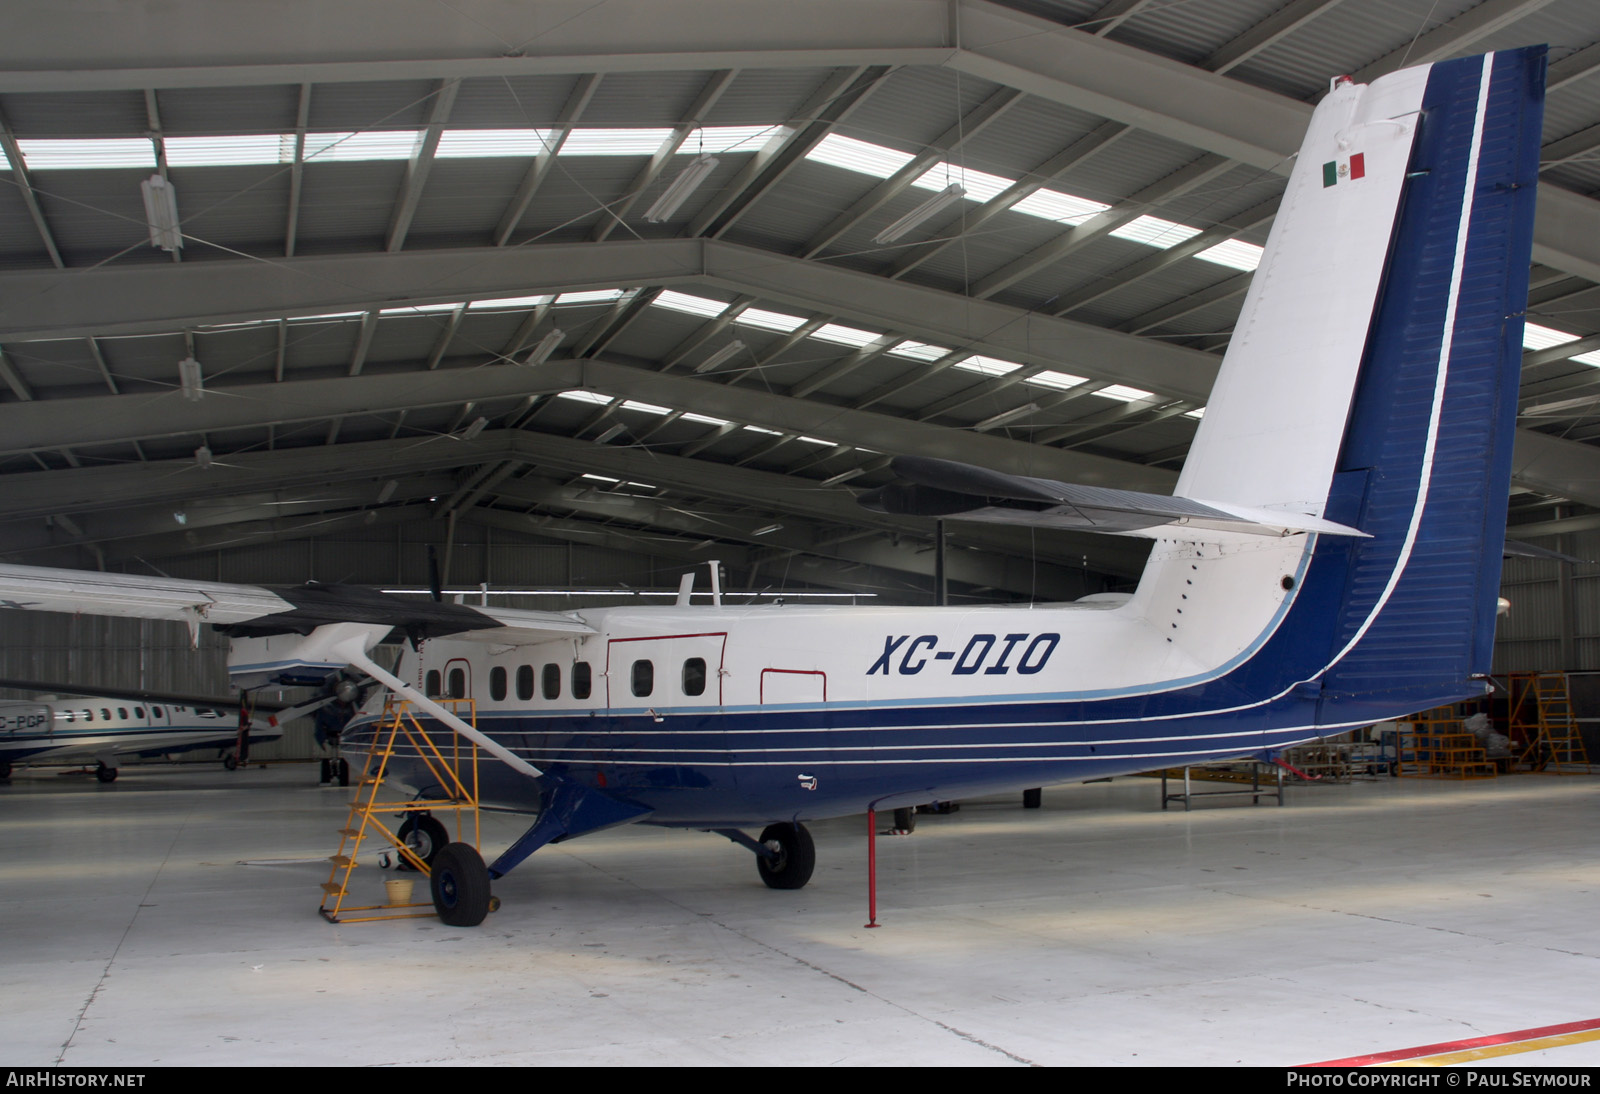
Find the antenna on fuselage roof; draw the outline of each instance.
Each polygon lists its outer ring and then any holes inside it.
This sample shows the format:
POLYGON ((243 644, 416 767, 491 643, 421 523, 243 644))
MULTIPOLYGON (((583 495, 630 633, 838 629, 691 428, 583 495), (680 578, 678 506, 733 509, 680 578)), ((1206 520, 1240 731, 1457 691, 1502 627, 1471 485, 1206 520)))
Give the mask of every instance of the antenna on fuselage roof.
POLYGON ((675 602, 676 606, 690 606, 692 594, 694 582, 694 572, 690 571, 681 575, 675 602))
POLYGON ((722 607, 721 573, 720 560, 713 559, 706 562, 710 569, 713 606, 722 607))

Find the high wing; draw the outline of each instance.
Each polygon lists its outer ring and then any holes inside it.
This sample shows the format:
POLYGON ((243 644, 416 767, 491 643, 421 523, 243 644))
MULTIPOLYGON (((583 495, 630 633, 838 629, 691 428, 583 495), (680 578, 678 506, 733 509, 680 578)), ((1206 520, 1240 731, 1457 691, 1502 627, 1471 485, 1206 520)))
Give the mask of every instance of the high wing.
POLYGON ((185 621, 195 634, 203 622, 236 636, 253 637, 287 634, 305 635, 325 624, 352 623, 392 627, 415 639, 479 632, 484 640, 520 644, 567 635, 593 633, 579 618, 561 613, 499 608, 475 608, 467 605, 416 600, 352 586, 307 584, 288 588, 7 565, 0 565, 0 607, 185 621))
POLYGON ((1182 527, 1187 538, 1207 538, 1196 533, 1216 532, 1281 537, 1307 532, 1367 538, 1362 531, 1308 514, 1100 487, 1077 485, 1047 479, 1008 474, 948 460, 924 457, 897 457, 890 466, 901 480, 861 495, 858 500, 868 509, 894 514, 1049 527, 1153 538, 1172 526, 1182 527))

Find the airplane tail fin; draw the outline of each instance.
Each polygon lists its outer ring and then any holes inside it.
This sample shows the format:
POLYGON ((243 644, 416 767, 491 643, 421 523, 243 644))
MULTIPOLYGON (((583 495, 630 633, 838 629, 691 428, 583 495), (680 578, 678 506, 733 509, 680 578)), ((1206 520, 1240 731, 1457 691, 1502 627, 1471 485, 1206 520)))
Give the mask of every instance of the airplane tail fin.
MULTIPOLYGON (((1545 49, 1532 47, 1402 70, 1364 86, 1338 81, 1315 114, 1176 493, 1180 496, 1302 514, 1357 528, 1369 538, 1319 536, 1313 550, 1249 562, 1249 549, 1208 562, 1190 545, 1159 546, 1140 592, 1152 616, 1170 600, 1203 598, 1197 584, 1231 586, 1241 602, 1254 602, 1258 580, 1295 590, 1273 607, 1275 673, 1293 673, 1295 696, 1319 700, 1318 722, 1328 725, 1435 705, 1474 692, 1469 679, 1490 669, 1517 399, 1541 128, 1545 49)), ((1214 592, 1213 619, 1227 615, 1223 594, 1214 592)))

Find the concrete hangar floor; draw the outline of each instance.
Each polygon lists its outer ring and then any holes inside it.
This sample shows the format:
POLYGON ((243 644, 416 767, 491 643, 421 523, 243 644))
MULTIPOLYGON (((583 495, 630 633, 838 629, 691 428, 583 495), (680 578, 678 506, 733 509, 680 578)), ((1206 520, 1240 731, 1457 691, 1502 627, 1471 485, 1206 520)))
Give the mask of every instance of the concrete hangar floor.
MULTIPOLYGON (((424 1064, 1294 1065, 1534 1030, 1485 1064, 1600 1065, 1600 935, 1592 915, 1600 874, 1590 836, 1600 818, 1600 777, 1519 776, 1465 784, 1393 779, 1290 790, 1286 808, 1223 799, 1163 813, 1154 779, 1048 788, 1038 811, 1010 799, 967 802, 958 814, 921 818, 914 835, 879 839, 881 929, 866 930, 864 821, 856 817, 814 825, 819 869, 807 889, 784 893, 760 884, 751 854, 716 836, 633 827, 546 848, 495 887, 505 904, 478 929, 447 928, 435 919, 329 925, 315 912, 350 792, 318 787, 312 765, 244 769, 130 765, 112 786, 38 767, 0 784, 0 981, 6 985, 0 1056, 8 1065, 424 1064)), ((495 851, 516 834, 515 819, 485 815, 485 846, 495 851)))

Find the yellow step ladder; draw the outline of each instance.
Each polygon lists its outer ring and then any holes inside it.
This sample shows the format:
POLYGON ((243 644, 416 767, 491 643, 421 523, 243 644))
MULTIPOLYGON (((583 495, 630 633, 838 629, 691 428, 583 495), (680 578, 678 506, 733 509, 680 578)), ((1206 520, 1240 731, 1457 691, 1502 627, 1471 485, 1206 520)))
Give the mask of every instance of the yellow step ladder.
POLYGON ((1566 674, 1562 672, 1538 672, 1528 674, 1523 700, 1518 705, 1529 734, 1528 744, 1517 759, 1518 765, 1527 770, 1550 774, 1594 773, 1572 709, 1566 674))
MULTIPOLYGON (((347 905, 352 877, 359 864, 359 853, 364 838, 384 838, 424 881, 430 878, 429 868, 379 814, 417 814, 454 811, 456 840, 462 840, 463 811, 471 813, 471 845, 477 849, 481 838, 478 809, 477 746, 452 733, 444 752, 423 727, 412 703, 389 698, 374 734, 373 744, 356 785, 346 826, 340 830, 340 847, 329 859, 332 865, 319 911, 331 923, 426 917, 435 915, 432 901, 404 901, 374 905, 347 905), (420 757, 436 786, 444 788, 447 797, 384 802, 379 796, 389 762, 402 742, 409 756, 420 757)), ((475 727, 475 702, 469 699, 451 700, 435 700, 475 727)))

